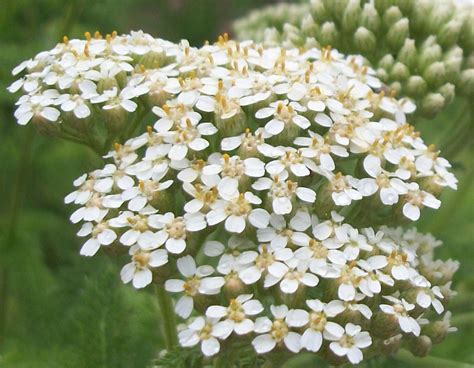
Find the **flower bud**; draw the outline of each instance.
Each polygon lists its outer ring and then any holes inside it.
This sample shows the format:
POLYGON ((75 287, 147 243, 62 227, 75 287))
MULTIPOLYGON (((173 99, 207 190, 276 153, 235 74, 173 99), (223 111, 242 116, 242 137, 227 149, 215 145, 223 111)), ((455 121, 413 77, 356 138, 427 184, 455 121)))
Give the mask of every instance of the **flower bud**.
POLYGON ((313 18, 317 23, 321 23, 329 17, 328 11, 324 4, 323 0, 312 0, 311 3, 311 13, 313 17, 313 18))
POLYGON ((456 46, 446 53, 444 57, 444 61, 446 72, 446 79, 455 82, 458 80, 462 65, 463 61, 463 53, 462 49, 456 46))
POLYGON ((410 72, 407 66, 400 62, 396 62, 392 68, 392 69, 390 73, 390 77, 395 80, 400 82, 406 80, 410 76, 410 72))
POLYGON ((156 69, 158 68, 165 62, 166 56, 163 52, 149 52, 140 58, 139 63, 139 64, 143 65, 146 69, 156 69))
POLYGON ((391 54, 387 54, 379 61, 379 65, 378 66, 388 71, 389 70, 393 67, 394 61, 394 59, 392 55, 391 54))
POLYGON ((359 27, 355 33, 354 36, 354 40, 356 47, 364 52, 371 52, 375 50, 376 44, 376 40, 375 36, 372 32, 367 29, 363 27, 359 27))
POLYGON ((399 326, 397 318, 395 315, 386 314, 378 310, 372 318, 372 328, 371 330, 375 336, 382 338, 388 338, 395 335, 399 332, 399 326))
POLYGON ((384 13, 391 5, 391 4, 390 0, 376 0, 374 1, 375 7, 379 13, 384 13))
POLYGON ((417 52, 415 44, 415 40, 407 38, 406 40, 405 38, 404 44, 400 50, 398 54, 397 59, 411 69, 416 66, 417 56, 417 52))
POLYGON ((388 79, 388 74, 386 70, 382 68, 378 68, 376 72, 377 72, 377 76, 381 81, 386 82, 388 79))
POLYGON ((403 335, 399 334, 382 341, 379 347, 383 355, 392 355, 399 351, 400 348, 403 335))
POLYGON ((128 120, 129 113, 119 106, 106 110, 102 108, 101 113, 107 130, 113 134, 117 134, 122 132, 128 120))
POLYGON ((307 14, 303 19, 301 23, 301 29, 305 35, 313 35, 318 33, 319 31, 319 27, 310 14, 307 14))
POLYGON ((389 87, 390 87, 389 90, 396 95, 400 93, 402 89, 402 86, 400 82, 399 81, 395 81, 391 83, 389 87))
POLYGON ((447 23, 443 26, 441 28, 438 33, 438 41, 442 46, 447 47, 454 45, 457 41, 461 31, 462 26, 462 22, 456 19, 453 19, 447 23))
POLYGON ((431 18, 430 18, 434 3, 430 0, 421 0, 416 2, 416 6, 413 7, 413 11, 411 17, 411 29, 415 35, 415 36, 424 32, 427 28, 431 18))
POLYGON ((425 69, 433 63, 437 61, 440 61, 442 57, 442 51, 441 47, 437 44, 433 44, 425 47, 422 47, 420 51, 420 57, 419 55, 418 65, 421 70, 425 69))
POLYGON ((450 103, 451 103, 455 96, 455 86, 451 83, 446 83, 439 88, 438 91, 445 99, 445 103, 446 105, 450 103))
POLYGON ((427 89, 427 83, 421 76, 415 75, 410 77, 409 78, 405 86, 405 90, 408 95, 412 97, 420 97, 424 95, 426 93, 427 89))
POLYGON ((60 123, 56 121, 57 122, 53 122, 45 118, 39 114, 35 114, 32 118, 31 121, 38 133, 45 136, 50 137, 55 137, 59 136, 60 132, 60 123))
POLYGON ((341 19, 348 4, 349 0, 341 0, 337 1, 331 0, 323 0, 324 6, 333 17, 333 18, 337 19, 341 19))
POLYGON ((319 39, 320 43, 323 47, 330 45, 335 45, 337 41, 338 37, 338 31, 337 31, 335 23, 331 22, 324 22, 321 28, 321 31, 319 39))
POLYGON ((445 68, 444 63, 440 62, 435 62, 425 69, 424 74, 423 72, 423 77, 429 85, 434 86, 438 86, 444 83, 446 74, 445 72, 445 68))
POLYGON ((427 356, 432 347, 432 343, 431 339, 427 336, 426 335, 422 335, 410 341, 409 345, 409 349, 412 354, 419 357, 423 357, 427 356))
POLYGON ((434 321, 423 327, 423 333, 431 338, 432 344, 438 344, 442 342, 446 337, 452 328, 450 325, 450 316, 452 315, 448 311, 445 316, 442 320, 434 321))
POLYGON ((372 3, 366 3, 364 6, 362 13, 360 16, 360 25, 364 27, 373 32, 377 32, 379 30, 381 22, 380 17, 372 3))
POLYGON ((474 70, 472 67, 471 69, 467 69, 462 72, 460 78, 458 85, 458 86, 460 90, 464 95, 471 96, 474 94, 474 70))
POLYGON ((403 45, 404 41, 409 35, 409 22, 407 18, 402 18, 390 27, 387 34, 387 41, 391 48, 395 50, 399 48, 403 45))
POLYGON ((403 18, 403 15, 398 7, 394 6, 391 6, 391 7, 387 9, 383 15, 382 20, 384 25, 388 28, 403 18))
POLYGON ((429 19, 429 23, 427 23, 428 29, 431 33, 436 33, 442 29, 443 24, 445 24, 452 16, 454 9, 454 4, 451 2, 441 2, 435 4, 437 5, 433 7, 429 19))
POLYGON ((439 93, 429 93, 422 101, 420 111, 424 116, 430 117, 434 116, 440 111, 444 108, 445 100, 443 96, 439 93))
POLYGON ((118 81, 114 78, 103 78, 105 79, 101 79, 97 84, 97 91, 100 93, 102 93, 107 90, 112 90, 110 89, 116 88, 120 89, 118 81))
POLYGON ((360 6, 360 0, 350 0, 344 12, 341 25, 344 32, 350 33, 354 32, 358 25, 359 18, 362 10, 360 6))
POLYGON ((245 284, 241 281, 237 274, 235 274, 231 273, 231 274, 225 276, 225 283, 223 287, 223 290, 226 297, 228 299, 236 298, 239 295, 244 294, 247 292, 247 288, 245 284))

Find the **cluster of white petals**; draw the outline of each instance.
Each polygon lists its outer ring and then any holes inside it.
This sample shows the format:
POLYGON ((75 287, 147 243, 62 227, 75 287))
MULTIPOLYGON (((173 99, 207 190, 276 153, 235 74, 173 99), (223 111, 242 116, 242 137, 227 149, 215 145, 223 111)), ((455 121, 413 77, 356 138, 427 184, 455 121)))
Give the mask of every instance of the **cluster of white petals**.
MULTIPOLYGON (((179 333, 180 344, 187 347, 199 344, 206 357, 219 353, 221 341, 244 336, 259 355, 277 349, 319 352, 330 361, 359 363, 368 347, 373 356, 380 344, 399 343, 402 335, 421 336, 424 325, 444 312, 446 301, 451 297, 450 282, 458 264, 433 260, 433 249, 440 244, 431 237, 393 227, 408 220, 417 221, 424 206, 437 210, 440 205, 439 194, 444 187, 456 188, 456 180, 447 161, 406 122, 416 106, 408 100, 385 95, 382 84, 357 56, 346 57, 335 50, 266 48, 250 41, 238 43, 221 36, 217 42, 196 49, 183 40, 178 45, 138 32, 129 35, 70 40, 21 64, 14 73, 27 72, 10 90, 24 90, 15 114, 19 123, 66 124, 70 128, 92 115, 114 110, 107 117, 111 125, 129 115, 148 114, 148 127, 142 134, 117 145, 105 157, 107 165, 75 180, 76 190, 64 199, 80 207, 71 216, 71 222, 83 224, 78 234, 86 239, 80 253, 91 257, 101 249, 127 250, 131 258, 121 271, 122 280, 140 289, 155 281, 179 296, 175 305, 177 316, 193 319, 179 333)), ((129 121, 119 129, 128 130, 129 121)))

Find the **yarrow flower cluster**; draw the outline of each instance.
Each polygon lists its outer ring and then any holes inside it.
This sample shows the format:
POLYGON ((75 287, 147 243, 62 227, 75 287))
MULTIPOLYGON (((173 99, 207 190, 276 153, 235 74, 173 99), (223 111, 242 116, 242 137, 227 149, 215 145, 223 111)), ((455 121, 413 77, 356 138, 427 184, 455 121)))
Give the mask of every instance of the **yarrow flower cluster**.
POLYGON ((125 143, 117 143, 104 157, 108 164, 75 180, 75 189, 64 201, 78 206, 71 216, 71 222, 82 225, 77 235, 86 238, 79 253, 91 257, 102 249, 130 254, 120 273, 122 280, 140 289, 156 282, 176 297, 175 312, 182 319, 191 319, 179 330, 179 342, 184 348, 199 345, 205 357, 219 354, 222 344, 245 343, 244 347, 263 355, 277 350, 295 353, 304 350, 317 353, 334 364, 360 362, 366 356, 389 354, 404 344, 420 355, 420 344, 440 342, 450 330, 448 313, 440 324, 447 303, 453 294, 449 286, 458 263, 433 259, 433 250, 440 244, 430 236, 392 226, 419 219, 423 207, 437 209, 440 205, 439 195, 444 187, 457 188, 448 160, 443 159, 433 146, 426 145, 407 120, 416 107, 408 98, 399 100, 381 93, 382 84, 359 56, 346 57, 335 50, 267 48, 249 41, 240 43, 221 35, 216 43, 194 49, 185 41, 175 44, 138 32, 127 35, 68 40, 20 65, 14 72, 27 72, 15 85, 24 91, 15 114, 20 125, 31 121, 44 130, 91 133, 91 125, 104 121, 111 137, 127 136, 125 143), (124 132, 133 132, 134 118, 142 113, 149 124, 143 133, 130 139, 124 132))
POLYGON ((260 41, 269 46, 280 45, 287 47, 325 47, 330 45, 345 53, 361 53, 377 71, 377 75, 389 88, 414 99, 419 109, 419 113, 426 117, 433 117, 449 105, 456 95, 471 99, 474 93, 474 67, 472 60, 474 49, 474 37, 472 24, 474 20, 474 8, 471 1, 457 7, 456 0, 433 1, 426 0, 363 1, 357 0, 313 0, 295 4, 279 4, 256 10, 234 23, 238 38, 260 41))

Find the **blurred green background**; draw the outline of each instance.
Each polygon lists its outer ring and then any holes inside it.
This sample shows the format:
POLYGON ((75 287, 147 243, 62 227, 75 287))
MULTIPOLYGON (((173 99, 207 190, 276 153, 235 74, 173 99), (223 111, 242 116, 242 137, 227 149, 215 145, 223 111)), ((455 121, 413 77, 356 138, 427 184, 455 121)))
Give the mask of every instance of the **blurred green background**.
MULTIPOLYGON (((160 350, 160 323, 157 312, 157 304, 152 294, 122 285, 119 279, 120 263, 102 255, 89 260, 79 256, 80 241, 74 236, 77 229, 67 221, 72 209, 63 205, 63 197, 72 190, 72 181, 82 173, 98 167, 100 161, 85 148, 56 140, 42 138, 35 134, 33 127, 18 127, 13 118, 15 97, 5 90, 13 80, 10 71, 15 65, 42 50, 52 48, 62 36, 81 37, 85 31, 108 33, 115 29, 120 33, 141 29, 155 36, 174 41, 186 38, 197 47, 207 40, 214 41, 219 33, 231 31, 231 22, 253 8, 276 2, 259 0, 111 0, 94 1, 72 0, 3 0, 0 5, 0 309, 0 367, 74 367, 95 368, 148 367, 160 350)), ((446 244, 437 253, 442 258, 455 258, 461 260, 461 268, 456 277, 454 288, 460 293, 451 308, 458 331, 433 350, 432 355, 453 361, 474 363, 474 246, 473 215, 474 199, 471 142, 452 145, 449 138, 456 135, 456 119, 464 102, 456 102, 436 120, 420 122, 417 126, 423 133, 426 141, 449 147, 447 154, 454 163, 456 172, 461 183, 458 192, 446 190, 441 210, 433 212, 426 211, 420 229, 431 232, 446 244)), ((408 367, 412 366, 439 367, 429 359, 413 365, 391 358, 389 362, 374 362, 372 366, 408 367)), ((309 361, 303 361, 301 366, 309 366, 309 361)))

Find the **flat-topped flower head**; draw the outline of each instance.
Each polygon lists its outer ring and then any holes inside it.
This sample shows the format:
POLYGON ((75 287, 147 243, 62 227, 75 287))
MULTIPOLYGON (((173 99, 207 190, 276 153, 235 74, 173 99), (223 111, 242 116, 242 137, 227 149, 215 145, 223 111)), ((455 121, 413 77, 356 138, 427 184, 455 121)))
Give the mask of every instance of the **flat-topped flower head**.
MULTIPOLYGON (((130 258, 119 273, 123 282, 141 289, 153 284, 165 289, 166 297, 175 294, 174 312, 183 319, 191 318, 178 334, 181 347, 199 346, 205 357, 231 358, 226 350, 241 349, 247 354, 288 355, 302 351, 319 352, 331 362, 359 364, 367 347, 373 356, 382 356, 385 341, 400 333, 420 335, 423 322, 433 341, 443 340, 431 331, 453 295, 451 283, 457 262, 436 260, 433 253, 439 242, 414 230, 386 227, 401 224, 404 216, 414 221, 421 217, 423 207, 439 208, 439 195, 444 187, 457 187, 449 163, 406 122, 416 105, 386 94, 381 83, 358 55, 347 57, 330 47, 301 49, 263 46, 252 41, 236 42, 224 35, 198 49, 184 40, 178 44, 154 38, 142 32, 66 41, 20 65, 14 72, 22 75, 9 89, 22 93, 15 114, 20 124, 33 123, 41 133, 85 143, 106 160, 103 167, 73 181, 75 189, 64 201, 77 206, 70 219, 81 226, 78 235, 85 238, 80 253, 86 257, 128 249, 130 258)), ((444 336, 450 328, 442 324, 444 336)))

